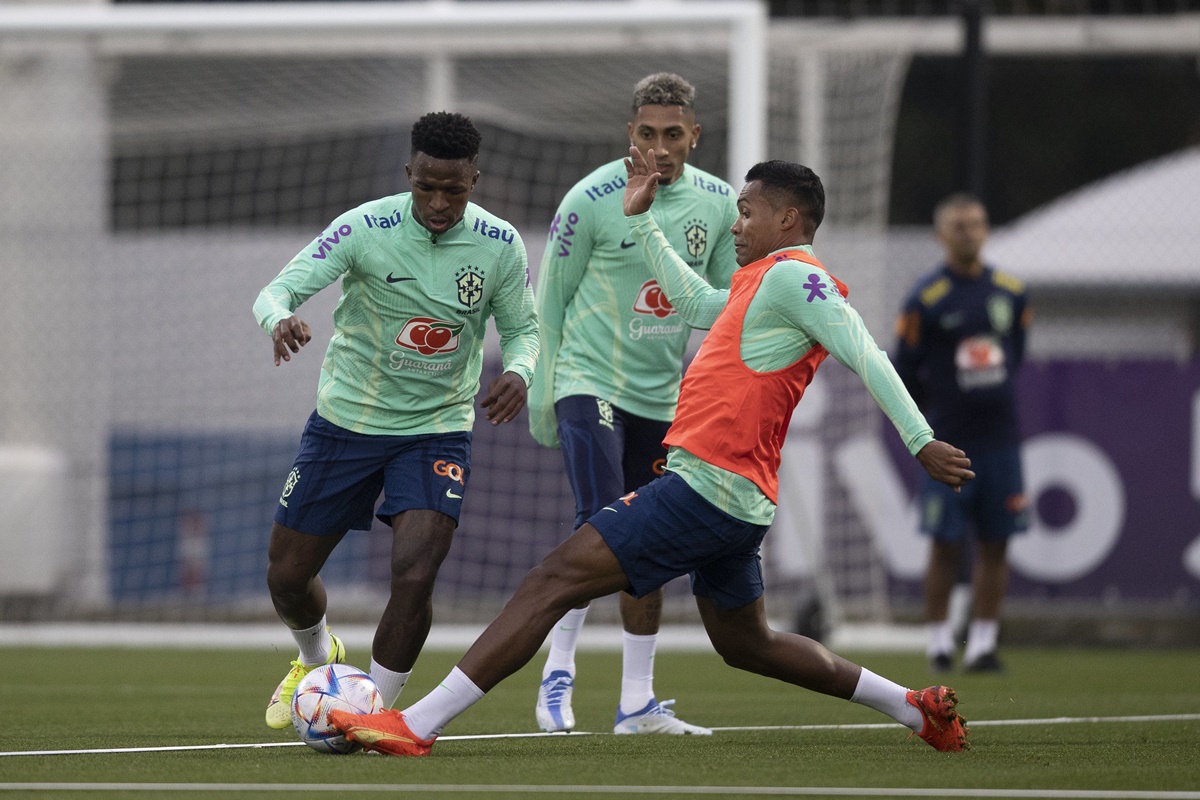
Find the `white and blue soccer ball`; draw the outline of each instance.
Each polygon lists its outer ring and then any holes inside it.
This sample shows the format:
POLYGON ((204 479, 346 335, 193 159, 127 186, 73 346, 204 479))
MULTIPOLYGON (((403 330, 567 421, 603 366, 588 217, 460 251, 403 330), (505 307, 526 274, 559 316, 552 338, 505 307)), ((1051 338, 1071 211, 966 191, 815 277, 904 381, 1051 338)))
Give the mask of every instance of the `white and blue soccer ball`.
POLYGON ((329 754, 345 754, 360 751, 361 745, 350 741, 330 724, 327 717, 329 712, 334 709, 363 714, 372 714, 385 710, 378 687, 369 676, 356 667, 346 664, 331 664, 315 668, 304 677, 297 686, 292 702, 292 721, 300 739, 312 749, 329 754))

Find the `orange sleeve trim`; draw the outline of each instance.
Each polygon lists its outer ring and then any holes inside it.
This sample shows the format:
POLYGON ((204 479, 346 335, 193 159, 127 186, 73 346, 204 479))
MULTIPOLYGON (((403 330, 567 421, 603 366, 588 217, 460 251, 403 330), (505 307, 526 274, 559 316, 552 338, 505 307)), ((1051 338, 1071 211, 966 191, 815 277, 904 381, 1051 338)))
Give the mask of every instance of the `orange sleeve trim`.
POLYGON ((895 337, 904 343, 907 347, 912 348, 918 346, 920 339, 920 314, 914 310, 898 316, 895 326, 895 337))

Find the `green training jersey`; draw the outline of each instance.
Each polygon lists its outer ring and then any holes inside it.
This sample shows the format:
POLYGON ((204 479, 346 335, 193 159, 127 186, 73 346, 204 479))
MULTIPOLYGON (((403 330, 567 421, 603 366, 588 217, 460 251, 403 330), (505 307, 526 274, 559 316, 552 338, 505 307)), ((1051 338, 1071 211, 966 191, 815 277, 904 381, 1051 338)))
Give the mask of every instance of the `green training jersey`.
MULTIPOLYGON (((554 401, 573 395, 592 395, 608 401, 627 412, 650 419, 670 421, 675 413, 682 363, 691 329, 666 300, 626 224, 622 204, 626 172, 623 159, 601 166, 574 186, 563 199, 551 227, 537 282, 537 306, 541 343, 540 356, 529 395, 530 425, 534 438, 545 446, 558 446, 554 401)), ((731 229, 737 217, 736 194, 726 182, 687 164, 679 179, 659 188, 651 214, 690 270, 716 287, 727 287, 736 264, 731 229)))
POLYGON ((487 317, 494 316, 502 353, 503 368, 530 382, 538 351, 537 326, 525 248, 514 227, 470 202, 461 221, 444 233, 434 235, 412 216, 412 194, 405 193, 368 202, 339 216, 303 250, 261 291, 254 305, 255 318, 269 334, 300 305, 323 288, 341 279, 342 296, 334 313, 334 330, 321 368, 316 409, 323 418, 346 429, 365 434, 407 435, 471 430, 474 419, 473 402, 479 389, 487 317))
MULTIPOLYGON (((912 455, 934 439, 933 433, 884 352, 879 348, 856 310, 835 291, 816 291, 812 266, 786 258, 768 269, 747 309, 741 334, 740 355, 745 365, 758 372, 778 370, 795 363, 817 344, 822 346, 839 362, 856 373, 900 434, 912 455)), ((629 230, 646 252, 646 259, 680 315, 697 327, 710 327, 724 307, 729 291, 716 289, 696 278, 667 244, 650 213, 627 217, 629 230)), ((750 479, 715 466, 676 446, 669 450, 667 469, 678 473, 694 489, 730 515, 755 524, 771 524, 776 506, 750 479)), ((811 246, 788 247, 812 253, 811 246)))

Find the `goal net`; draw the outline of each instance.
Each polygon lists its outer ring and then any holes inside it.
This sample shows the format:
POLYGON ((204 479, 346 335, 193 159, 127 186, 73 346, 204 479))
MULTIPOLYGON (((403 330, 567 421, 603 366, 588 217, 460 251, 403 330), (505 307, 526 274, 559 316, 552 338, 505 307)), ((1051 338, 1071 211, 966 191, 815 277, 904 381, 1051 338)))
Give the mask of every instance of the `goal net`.
MULTIPOLYGON (((450 108, 470 115, 485 136, 475 201, 519 227, 535 270, 554 209, 570 185, 599 164, 623 154, 632 85, 645 74, 669 69, 695 83, 704 138, 693 163, 739 184, 747 166, 764 157, 810 160, 829 185, 830 212, 819 243, 879 336, 887 327, 867 275, 880 263, 894 105, 907 57, 890 51, 848 54, 795 48, 797 31, 778 27, 766 38, 765 11, 758 3, 632 4, 466 3, 270 6, 93 7, 59 15, 35 8, 0 10, 0 242, 8 290, 0 296, 0 332, 6 344, 0 388, 0 544, 15 557, 0 567, 0 618, 273 619, 265 587, 266 543, 275 504, 310 410, 338 291, 332 286, 304 305, 315 339, 301 355, 277 370, 249 309, 258 291, 328 221, 359 202, 408 190, 403 170, 412 122, 427 111, 450 108)), ((513 425, 476 427, 471 490, 436 592, 438 621, 489 620, 528 569, 568 534, 575 511, 558 452, 534 445, 522 417, 513 425)), ((787 615, 793 598, 817 586, 842 616, 886 615, 886 581, 831 470, 830 440, 877 423, 870 401, 841 366, 831 363, 793 440, 819 457, 792 475, 766 563, 777 615, 787 615)), ((390 538, 379 526, 344 539, 322 573, 340 613, 375 619, 388 586, 390 538)), ((686 581, 668 587, 671 614, 689 614, 686 581)), ((483 385, 498 372, 498 349, 491 342, 483 385)))

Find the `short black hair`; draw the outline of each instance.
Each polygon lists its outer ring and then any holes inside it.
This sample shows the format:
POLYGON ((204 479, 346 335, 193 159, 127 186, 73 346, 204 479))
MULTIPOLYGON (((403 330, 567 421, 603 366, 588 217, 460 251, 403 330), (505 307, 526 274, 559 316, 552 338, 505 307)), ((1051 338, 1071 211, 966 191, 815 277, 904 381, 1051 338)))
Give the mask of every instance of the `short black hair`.
POLYGON ((809 167, 800 164, 779 160, 772 160, 755 164, 745 175, 745 182, 759 181, 773 206, 778 207, 783 204, 791 204, 804 211, 811 228, 806 231, 810 239, 823 220, 825 209, 825 194, 821 180, 809 167))
POLYGON ((419 152, 438 159, 452 160, 463 159, 474 162, 478 155, 482 137, 469 118, 461 114, 452 112, 431 112, 420 118, 413 126, 411 134, 411 156, 419 152))

